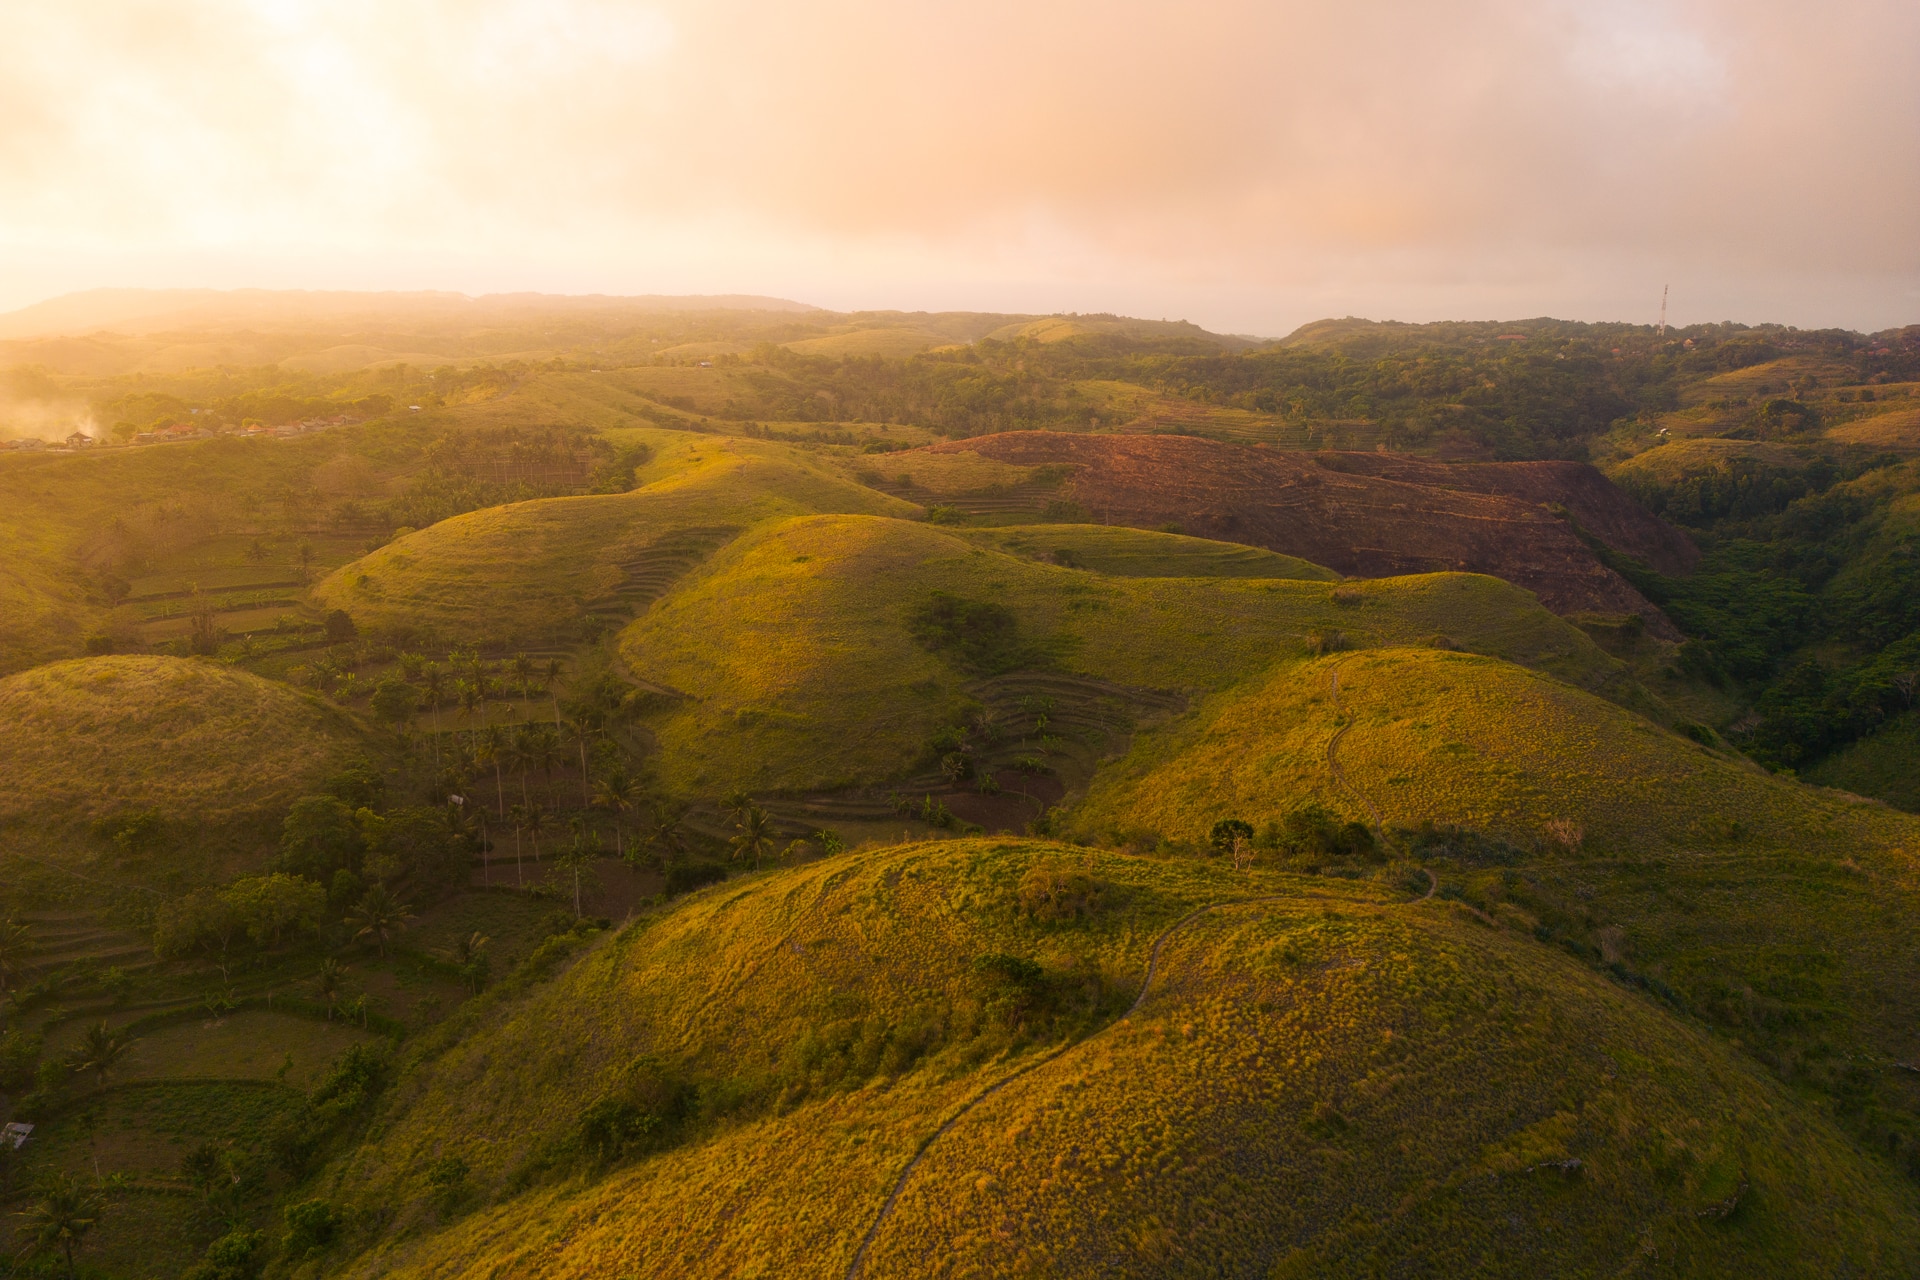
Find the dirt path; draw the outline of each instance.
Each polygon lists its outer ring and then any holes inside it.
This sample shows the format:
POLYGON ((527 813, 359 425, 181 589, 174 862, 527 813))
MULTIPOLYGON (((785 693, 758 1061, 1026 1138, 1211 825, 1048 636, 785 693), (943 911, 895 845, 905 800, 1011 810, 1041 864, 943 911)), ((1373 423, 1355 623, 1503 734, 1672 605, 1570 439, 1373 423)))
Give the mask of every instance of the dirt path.
MULTIPOLYGON (((1308 895, 1293 893, 1222 901, 1194 909, 1164 930, 1153 943, 1139 994, 1123 1015, 1083 1039, 1065 1042, 991 1084, 966 1102, 921 1143, 900 1175, 860 1243, 845 1273, 845 1280, 858 1280, 869 1248, 900 1199, 910 1179, 936 1143, 974 1109, 1006 1087, 1075 1047, 1089 1043, 1131 1019, 1149 995, 1163 948, 1174 935, 1198 918, 1225 907, 1261 905, 1285 901, 1297 901, 1308 895)), ((1438 885, 1432 871, 1422 868, 1429 880, 1427 893, 1402 905, 1412 905, 1430 899, 1438 885)))
MULTIPOLYGON (((1327 742, 1326 758, 1331 773, 1338 784, 1358 800, 1371 816, 1373 827, 1377 838, 1382 836, 1384 829, 1381 814, 1368 797, 1349 781, 1338 761, 1337 749, 1340 741, 1352 726, 1350 721, 1339 726, 1327 742)), ((1336 664, 1331 673, 1331 696, 1336 719, 1342 715, 1339 702, 1339 668, 1336 664)))

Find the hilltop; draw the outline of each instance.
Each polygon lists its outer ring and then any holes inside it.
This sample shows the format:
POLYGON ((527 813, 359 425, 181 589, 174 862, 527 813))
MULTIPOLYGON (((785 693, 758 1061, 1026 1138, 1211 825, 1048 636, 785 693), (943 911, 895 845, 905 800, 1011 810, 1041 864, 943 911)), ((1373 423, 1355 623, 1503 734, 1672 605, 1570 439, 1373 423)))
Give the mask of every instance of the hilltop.
POLYGON ((70 838, 94 821, 151 812, 169 826, 236 827, 248 821, 275 823, 291 801, 367 748, 362 734, 342 711, 258 676, 205 662, 166 657, 124 655, 52 663, 0 680, 0 774, 9 780, 0 803, 0 831, 9 845, 67 854, 55 832, 70 838))
POLYGON ((1416 1257, 1437 1269, 1495 1275, 1612 1272, 1651 1252, 1693 1274, 1790 1275, 1809 1265, 1897 1271, 1912 1264, 1913 1197, 1718 1043, 1548 950, 1485 928, 1457 907, 1373 887, 1065 849, 1040 843, 972 841, 836 859, 704 894, 619 932, 546 989, 492 1002, 461 1041, 438 1048, 391 1106, 379 1135, 327 1172, 322 1194, 384 1211, 343 1249, 335 1274, 573 1276, 672 1269, 681 1274, 919 1275, 934 1254, 959 1272, 1153 1276, 1173 1269, 1292 1275, 1358 1270, 1416 1257), (426 1169, 450 1157, 465 1163, 473 1194, 494 1204, 455 1220, 437 1209, 426 1169), (1051 875, 1088 885, 1076 914, 1036 919, 1029 887, 1051 875), (628 1115, 615 1138, 588 1117, 628 1115))

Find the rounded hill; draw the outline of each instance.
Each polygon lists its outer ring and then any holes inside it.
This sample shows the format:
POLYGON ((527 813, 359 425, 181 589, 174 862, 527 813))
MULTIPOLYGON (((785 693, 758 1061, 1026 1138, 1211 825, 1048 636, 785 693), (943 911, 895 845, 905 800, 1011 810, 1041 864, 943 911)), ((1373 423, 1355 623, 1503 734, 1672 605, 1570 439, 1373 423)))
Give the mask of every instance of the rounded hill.
POLYGON ((966 841, 843 856, 708 891, 624 930, 532 996, 497 999, 470 1035, 424 1062, 365 1145, 330 1170, 324 1194, 380 1211, 383 1232, 342 1275, 575 1277, 610 1274, 891 1276, 976 1275, 1620 1274, 1654 1256, 1690 1275, 1892 1274, 1920 1263, 1914 1192, 1720 1043, 1545 945, 1487 928, 1455 906, 1389 888, 1017 842, 966 841), (428 1172, 450 1158, 465 1162, 478 1206, 446 1226, 428 1172))
POLYGON ((9 783, 0 796, 0 827, 58 826, 141 809, 217 822, 273 810, 313 787, 361 746, 359 734, 343 713, 281 684, 209 662, 154 656, 106 656, 53 663, 0 679, 0 773, 9 783))
MULTIPOLYGON (((1140 690, 1217 689, 1336 634, 1357 643, 1416 643, 1446 632, 1462 647, 1513 657, 1599 689, 1618 679, 1618 667, 1576 629, 1543 610, 1527 593, 1495 579, 1463 575, 1426 575, 1347 585, 1303 578, 1123 577, 1067 567, 997 548, 982 531, 956 533, 923 523, 864 516, 815 516, 769 524, 732 543, 620 635, 620 652, 634 676, 682 695, 655 722, 664 780, 681 791, 799 790, 897 778, 916 765, 940 726, 962 722, 990 697, 990 680, 1020 670, 1052 670, 1140 690)), ((1168 560, 1188 558, 1192 540, 1135 532, 1123 549, 1136 558, 1152 558, 1152 540, 1165 539, 1168 560)), ((1120 542, 1094 540, 1089 556, 1123 550, 1120 542)))

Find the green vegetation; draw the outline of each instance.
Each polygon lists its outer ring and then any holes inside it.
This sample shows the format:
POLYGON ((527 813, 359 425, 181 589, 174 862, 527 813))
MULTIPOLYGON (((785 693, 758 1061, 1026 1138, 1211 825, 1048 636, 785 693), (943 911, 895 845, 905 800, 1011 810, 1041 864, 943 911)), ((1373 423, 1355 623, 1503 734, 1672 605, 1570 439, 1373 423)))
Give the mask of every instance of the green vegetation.
MULTIPOLYGON (((609 301, 419 306, 332 327, 4 344, 10 387, 140 443, 0 456, 0 1116, 36 1125, 23 1148, 0 1147, 0 1209, 31 1228, 0 1272, 317 1280, 328 1275, 924 1274, 931 1256, 956 1275, 1903 1274, 1920 1270, 1920 1110, 1912 1084, 1920 973, 1911 944, 1920 819, 1801 778, 1914 805, 1920 333, 1324 322, 1270 344, 1120 318, 665 309, 609 301), (1287 471, 1419 474, 1424 493, 1452 486, 1442 459, 1591 458, 1701 542, 1699 569, 1674 578, 1606 553, 1669 616, 1554 615, 1513 584, 1461 572, 1363 579, 1180 528, 1242 536, 1198 506, 1110 528, 1066 463, 1022 467, 928 442, 1028 427, 1198 434, 1253 447, 1412 450, 1287 471)), ((1457 472, 1463 490, 1552 475, 1605 495, 1591 520, 1640 518, 1588 470, 1554 467, 1457 472)), ((1677 573, 1693 555, 1656 524, 1636 543, 1677 573)))
POLYGON ((1718 1044, 1549 948, 1493 930, 1439 900, 1411 907, 1374 887, 1092 852, 1066 854, 1103 888, 1090 910, 1032 913, 1029 879, 1064 855, 1046 844, 976 841, 905 849, 777 873, 743 888, 711 891, 596 948, 550 987, 492 1004, 469 1037, 423 1062, 383 1133, 319 1185, 328 1200, 391 1207, 381 1226, 335 1244, 343 1269, 415 1276, 501 1268, 544 1277, 659 1270, 718 1275, 845 1267, 918 1144, 994 1081, 1013 1078, 936 1141, 874 1236, 861 1275, 918 1274, 931 1248, 990 1274, 1041 1264, 1054 1274, 1156 1274, 1176 1255, 1214 1267, 1352 1269, 1414 1252, 1464 1271, 1517 1275, 1602 1269, 1651 1247, 1696 1274, 1790 1274, 1813 1256, 1867 1270, 1905 1267, 1914 1209, 1885 1173, 1718 1044), (1203 915, 1169 936, 1143 1008, 1119 1025, 1155 941, 1197 906, 1263 898, 1203 915), (503 1201, 485 1212, 446 1213, 433 1169, 457 1159, 474 1196, 503 1201))
POLYGON ((10 781, 0 802, 0 837, 10 849, 41 848, 59 854, 96 823, 125 861, 143 861, 175 851, 187 830, 207 825, 232 828, 277 817, 302 789, 317 784, 361 748, 363 737, 349 716, 272 681, 205 662, 163 657, 111 656, 50 664, 0 680, 0 718, 9 728, 0 738, 0 769, 10 781))
POLYGON ((1052 666, 1133 688, 1218 689, 1304 647, 1308 633, 1341 628, 1357 643, 1416 643, 1451 634, 1450 644, 1513 658, 1598 689, 1626 694, 1619 667, 1576 630, 1503 582, 1466 575, 1431 575, 1373 581, 1350 604, 1335 602, 1330 582, 1292 579, 1106 578, 1010 555, 926 525, 872 517, 823 516, 790 520, 740 538, 714 557, 703 574, 662 600, 620 636, 620 654, 636 677, 681 694, 649 717, 663 783, 684 793, 717 794, 739 787, 790 792, 890 779, 912 768, 939 726, 967 716, 973 680, 1045 652, 1052 666), (947 643, 949 628, 932 617, 934 591, 975 619, 962 642, 947 643))

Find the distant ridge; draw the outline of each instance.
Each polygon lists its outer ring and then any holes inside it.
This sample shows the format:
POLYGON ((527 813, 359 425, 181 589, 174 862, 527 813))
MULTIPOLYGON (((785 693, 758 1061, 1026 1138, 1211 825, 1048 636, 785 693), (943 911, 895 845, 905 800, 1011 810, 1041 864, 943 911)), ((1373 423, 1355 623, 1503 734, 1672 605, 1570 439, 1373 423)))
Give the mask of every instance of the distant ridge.
POLYGON ((226 325, 275 328, 301 327, 359 319, 397 320, 500 319, 539 313, 643 312, 728 310, 810 313, 821 309, 787 299, 749 295, 565 295, 522 292, 473 296, 452 292, 165 289, 104 288, 64 295, 0 315, 0 339, 79 335, 108 329, 129 334, 226 325))

